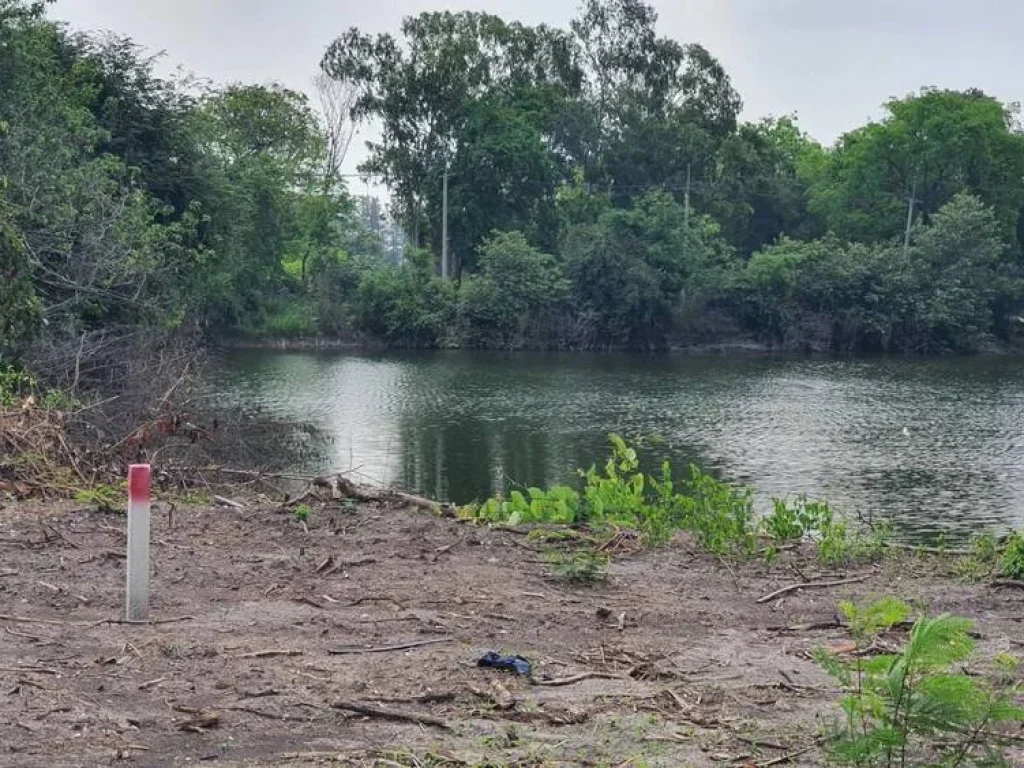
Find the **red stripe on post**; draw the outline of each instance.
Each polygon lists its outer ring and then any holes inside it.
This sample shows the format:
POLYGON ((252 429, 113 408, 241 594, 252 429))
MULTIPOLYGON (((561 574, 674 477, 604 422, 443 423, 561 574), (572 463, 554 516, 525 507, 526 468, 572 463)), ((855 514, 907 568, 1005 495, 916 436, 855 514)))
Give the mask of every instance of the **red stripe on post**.
POLYGON ((146 464, 135 464, 129 466, 129 503, 148 502, 150 499, 150 465, 146 464))

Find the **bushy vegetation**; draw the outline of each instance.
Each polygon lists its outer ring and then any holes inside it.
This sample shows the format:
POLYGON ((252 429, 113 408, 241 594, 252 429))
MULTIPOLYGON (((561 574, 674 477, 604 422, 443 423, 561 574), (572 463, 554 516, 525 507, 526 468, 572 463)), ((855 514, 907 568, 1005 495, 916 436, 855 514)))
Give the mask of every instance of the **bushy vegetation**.
POLYGON ((983 534, 972 539, 968 551, 958 559, 954 569, 958 575, 968 580, 978 581, 996 578, 1024 581, 1024 533, 1016 531, 1000 539, 989 533, 983 534))
POLYGON ((1004 724, 1024 720, 1024 710, 1013 703, 1017 688, 1010 673, 1017 662, 1008 655, 996 660, 1005 667, 994 683, 963 668, 971 659, 975 645, 969 620, 946 615, 915 620, 905 646, 896 652, 870 653, 883 633, 907 621, 910 607, 892 597, 866 606, 843 602, 839 609, 849 624, 857 647, 851 658, 841 658, 820 650, 816 659, 848 692, 842 700, 843 720, 834 730, 829 743, 832 759, 839 765, 900 767, 918 765, 1005 765, 1005 759, 997 747, 1002 742, 997 729, 1004 724))
POLYGON ((513 489, 507 498, 493 498, 461 508, 460 513, 465 519, 510 525, 541 524, 582 528, 600 535, 618 536, 623 530, 635 534, 642 546, 656 546, 666 543, 679 531, 689 532, 701 548, 719 557, 746 558, 759 555, 771 560, 777 555, 779 545, 806 541, 816 543, 820 559, 826 564, 840 565, 881 556, 888 540, 888 530, 884 525, 867 532, 849 530, 845 522, 837 520, 826 502, 798 498, 795 502, 776 501, 770 514, 760 519, 754 512, 752 491, 725 483, 691 465, 686 479, 675 480, 671 466, 666 461, 656 477, 641 472, 638 452, 617 435, 610 435, 612 453, 600 471, 596 466, 581 472, 582 488, 565 487, 513 489))
POLYGON ((323 334, 376 339, 395 346, 550 347, 651 347, 740 336, 783 347, 911 352, 970 351, 1013 336, 1022 302, 1019 225, 1024 199, 1024 140, 1013 108, 977 91, 927 90, 888 102, 884 117, 822 148, 789 117, 741 123, 741 100, 724 69, 707 49, 658 36, 656 12, 638 0, 585 0, 567 30, 511 23, 482 12, 427 12, 404 20, 398 36, 344 32, 323 55, 318 110, 306 95, 275 85, 225 84, 157 77, 152 58, 127 38, 77 33, 46 18, 43 2, 0 1, 0 357, 25 366, 51 386, 108 388, 124 378, 116 361, 161 349, 165 339, 240 334, 262 338, 323 334), (379 203, 361 211, 340 173, 355 122, 374 119, 383 129, 362 170, 386 180, 393 196, 386 230, 406 237, 405 257, 385 261, 379 203), (442 189, 448 172, 448 264, 442 269, 442 189), (915 202, 906 234, 908 198, 915 202))

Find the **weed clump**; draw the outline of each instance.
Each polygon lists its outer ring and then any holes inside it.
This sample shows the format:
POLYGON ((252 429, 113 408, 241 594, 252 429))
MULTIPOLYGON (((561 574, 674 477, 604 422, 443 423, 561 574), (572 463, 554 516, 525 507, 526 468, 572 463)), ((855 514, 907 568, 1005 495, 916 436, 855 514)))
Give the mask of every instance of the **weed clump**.
POLYGON ((1004 538, 1000 539, 990 533, 983 534, 973 539, 967 554, 959 559, 954 568, 955 574, 969 581, 982 581, 994 578, 1000 578, 1024 581, 1024 532, 1015 532, 1004 538))

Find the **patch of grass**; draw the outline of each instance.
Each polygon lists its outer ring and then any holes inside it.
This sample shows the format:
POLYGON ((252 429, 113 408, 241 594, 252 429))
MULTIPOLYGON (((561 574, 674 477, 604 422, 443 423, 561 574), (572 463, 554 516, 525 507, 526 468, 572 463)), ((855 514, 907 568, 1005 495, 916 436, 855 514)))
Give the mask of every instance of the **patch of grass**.
POLYGON ((99 485, 93 488, 76 491, 74 498, 76 502, 86 504, 100 512, 109 513, 123 511, 127 504, 127 497, 123 488, 107 485, 99 485))
POLYGON ((957 560, 954 566, 954 574, 968 581, 983 581, 998 577, 1007 579, 1024 580, 1024 533, 1014 532, 1001 541, 991 533, 982 534, 971 541, 968 553, 957 560))
POLYGON ((311 513, 311 508, 307 504, 302 504, 297 506, 292 510, 292 514, 295 520, 299 522, 303 522, 307 521, 311 513))
POLYGON ((212 496, 206 492, 190 491, 181 496, 181 502, 188 505, 197 506, 210 506, 213 502, 212 496))
POLYGON ((826 564, 838 567, 860 562, 878 560, 885 556, 891 537, 891 526, 887 523, 878 523, 870 530, 852 529, 844 522, 834 520, 820 532, 820 537, 817 542, 818 546, 818 559, 826 564))
POLYGON ((778 542, 811 541, 817 544, 819 560, 827 565, 841 566, 860 561, 880 559, 885 553, 891 537, 891 525, 886 521, 877 522, 866 528, 851 529, 845 521, 839 519, 826 501, 809 499, 805 496, 798 496, 794 501, 774 500, 772 512, 761 520, 760 526, 763 533, 778 542))

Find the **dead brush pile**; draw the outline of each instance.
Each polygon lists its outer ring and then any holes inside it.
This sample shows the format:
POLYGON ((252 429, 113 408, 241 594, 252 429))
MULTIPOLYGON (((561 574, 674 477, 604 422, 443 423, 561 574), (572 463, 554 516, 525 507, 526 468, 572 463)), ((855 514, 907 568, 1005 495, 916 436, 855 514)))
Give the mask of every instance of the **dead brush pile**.
POLYGON ((314 426, 289 422, 217 402, 197 385, 200 368, 193 360, 168 383, 167 377, 156 387, 150 378, 147 393, 139 386, 105 397, 95 391, 84 403, 60 390, 44 390, 33 380, 12 396, 10 389, 0 400, 0 500, 7 495, 22 499, 30 497, 92 498, 97 489, 111 498, 120 498, 129 463, 151 463, 157 488, 168 491, 253 484, 263 474, 311 464, 321 455, 327 438, 314 426))
POLYGON ((30 397, 15 405, 0 406, 0 490, 24 497, 44 489, 54 493, 71 493, 86 480, 79 468, 82 462, 81 449, 76 449, 69 438, 67 427, 68 415, 61 410, 37 406, 34 398, 30 397))
POLYGON ((53 343, 39 345, 26 357, 24 370, 6 369, 0 372, 0 491, 20 496, 69 496, 100 485, 115 485, 123 480, 128 463, 150 461, 156 452, 176 442, 194 446, 205 431, 192 424, 182 409, 187 407, 201 358, 193 339, 156 338, 133 332, 121 334, 83 335, 76 345, 63 348, 53 343))

